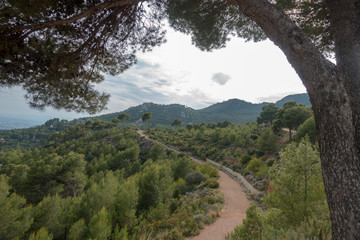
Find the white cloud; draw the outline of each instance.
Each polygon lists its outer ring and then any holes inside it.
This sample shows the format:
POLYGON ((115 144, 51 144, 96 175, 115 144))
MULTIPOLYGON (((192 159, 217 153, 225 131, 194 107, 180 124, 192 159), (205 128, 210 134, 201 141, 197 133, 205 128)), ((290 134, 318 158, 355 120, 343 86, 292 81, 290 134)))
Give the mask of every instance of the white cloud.
POLYGON ((285 92, 287 93, 282 93, 266 96, 257 98, 257 102, 266 102, 275 103, 276 101, 280 100, 286 96, 293 94, 297 94, 300 92, 285 92))
POLYGON ((212 81, 218 83, 220 85, 225 85, 231 78, 230 76, 221 72, 217 73, 214 73, 212 76, 212 81))
MULTIPOLYGON (((155 47, 152 52, 138 53, 138 63, 120 75, 114 76, 106 75, 104 82, 94 88, 111 94, 110 101, 106 113, 121 111, 144 102, 151 102, 163 104, 176 103, 183 104, 193 108, 202 108, 214 103, 236 98, 252 102, 277 100, 289 93, 305 92, 305 88, 283 54, 270 40, 259 43, 245 43, 242 39, 234 38, 228 43, 226 48, 204 53, 192 45, 190 36, 179 33, 169 28, 168 33, 168 42, 159 47, 155 47), (218 90, 221 84, 221 91, 218 90)), ((0 91, 0 115, 16 114, 37 115, 43 117, 58 117, 62 118, 81 117, 77 114, 60 111, 56 112, 50 108, 46 109, 44 113, 29 108, 23 97, 25 92, 21 88, 17 88, 13 91, 4 90, 0 91)))

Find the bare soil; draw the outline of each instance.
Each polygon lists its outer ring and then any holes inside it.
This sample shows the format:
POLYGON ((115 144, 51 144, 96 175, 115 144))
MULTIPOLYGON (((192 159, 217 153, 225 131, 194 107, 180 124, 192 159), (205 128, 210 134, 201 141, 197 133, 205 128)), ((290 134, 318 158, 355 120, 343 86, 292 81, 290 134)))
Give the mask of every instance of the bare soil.
POLYGON ((213 224, 207 225, 204 228, 198 236, 187 238, 189 240, 220 240, 225 239, 226 234, 234 230, 235 226, 240 225, 242 221, 246 216, 245 211, 251 205, 251 201, 247 199, 246 194, 243 190, 241 186, 235 181, 222 171, 219 171, 220 176, 219 181, 220 187, 220 191, 224 194, 225 202, 224 206, 220 214, 220 217, 213 224))

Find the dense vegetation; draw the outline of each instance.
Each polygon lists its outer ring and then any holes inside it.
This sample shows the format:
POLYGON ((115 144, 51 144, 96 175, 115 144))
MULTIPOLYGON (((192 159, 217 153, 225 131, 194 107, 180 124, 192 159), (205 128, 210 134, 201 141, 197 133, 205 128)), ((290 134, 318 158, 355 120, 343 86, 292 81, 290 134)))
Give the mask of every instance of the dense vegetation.
POLYGON ((245 125, 234 125, 227 121, 224 122, 203 124, 197 124, 187 125, 186 128, 174 129, 148 129, 146 133, 153 138, 161 141, 168 145, 174 146, 180 151, 189 153, 203 160, 210 159, 232 168, 232 169, 241 173, 260 190, 264 190, 267 182, 267 170, 274 162, 277 157, 277 150, 283 144, 277 141, 278 136, 274 134, 272 130, 263 125, 255 123, 249 123, 245 125))
POLYGON ((215 220, 223 202, 223 196, 217 191, 218 184, 215 180, 218 176, 217 170, 207 164, 199 165, 173 152, 168 152, 163 145, 153 143, 139 137, 136 131, 130 128, 117 128, 114 122, 105 124, 101 121, 89 122, 70 127, 52 136, 44 147, 24 152, 16 151, 0 152, 0 239, 170 239, 183 239, 183 237, 197 234, 203 226, 215 220))
MULTIPOLYGON (((150 121, 152 127, 162 127, 166 126, 169 127, 175 119, 181 120, 184 124, 205 122, 206 123, 223 121, 227 120, 235 124, 244 124, 249 121, 251 122, 256 120, 256 117, 261 113, 262 109, 267 103, 255 104, 237 99, 232 99, 221 103, 217 103, 205 108, 197 110, 191 108, 183 105, 175 104, 166 105, 150 103, 145 103, 135 107, 131 107, 123 112, 131 116, 130 121, 124 121, 128 124, 131 123, 133 124, 141 122, 142 115, 146 112, 152 112, 152 118, 150 121)), ((310 106, 309 97, 307 94, 296 94, 287 96, 275 103, 276 107, 282 107, 285 102, 294 101, 305 105, 309 107, 310 106)), ((90 118, 86 118, 94 120, 99 119, 108 122, 117 117, 120 113, 116 113, 106 114, 90 118)))
MULTIPOLYGON (((135 126, 139 128, 153 127, 170 128, 176 119, 182 123, 177 123, 173 126, 178 126, 193 123, 225 121, 229 121, 233 123, 244 123, 248 121, 255 121, 265 103, 259 104, 254 104, 235 99, 215 104, 203 109, 195 110, 178 104, 162 105, 150 103, 145 103, 141 105, 130 108, 119 114, 119 112, 92 117, 75 119, 71 121, 63 120, 56 118, 49 120, 43 125, 35 127, 22 129, 4 130, 0 130, 0 151, 19 150, 29 150, 43 145, 52 134, 60 131, 66 128, 80 123, 84 123, 90 120, 94 121, 101 120, 105 123, 113 122, 121 127, 128 126, 135 126), (151 112, 152 117, 144 123, 141 117, 147 112, 151 112), (113 121, 118 118, 120 122, 113 121)), ((281 107, 284 103, 284 99, 292 99, 309 106, 308 94, 297 94, 295 95, 290 95, 276 102, 273 106, 281 107)))
MULTIPOLYGON (((211 159, 239 172, 260 191, 264 191, 263 198, 256 198, 258 205, 253 205, 248 209, 245 221, 226 237, 230 240, 311 239, 327 240, 331 238, 331 227, 327 202, 322 179, 319 155, 317 148, 315 124, 310 110, 303 105, 288 101, 281 109, 273 104, 264 106, 256 122, 239 125, 228 122, 187 124, 184 128, 180 119, 173 120, 173 128, 148 128, 146 134, 159 142, 153 142, 141 137, 130 127, 118 128, 128 115, 123 114, 109 122, 98 120, 72 126, 63 124, 58 120, 49 121, 45 126, 58 130, 62 127, 67 128, 52 135, 43 147, 28 151, 0 151, 0 199, 2 203, 0 219, 0 239, 17 238, 28 239, 182 239, 187 236, 196 235, 203 226, 215 220, 223 202, 223 197, 216 189, 218 172, 207 163, 200 165, 190 161, 185 155, 169 151, 161 142, 204 160, 211 159), (284 131, 284 127, 292 128, 296 134, 290 142, 289 131, 284 131)), ((152 117, 150 113, 142 115, 146 123, 152 117)))
POLYGON ((228 235, 226 239, 233 240, 263 240, 282 239, 286 240, 299 239, 327 240, 331 239, 331 226, 328 206, 327 202, 322 178, 319 154, 317 148, 306 139, 298 143, 291 143, 285 149, 280 152, 280 161, 270 169, 269 173, 270 179, 270 186, 269 193, 265 196, 263 200, 265 204, 260 208, 254 204, 246 211, 246 218, 241 226, 236 227, 233 233, 228 235))
POLYGON ((238 240, 295 239, 331 239, 331 226, 328 207, 321 172, 320 160, 316 140, 316 134, 314 118, 306 107, 292 102, 287 102, 282 109, 272 105, 264 106, 257 123, 249 123, 245 125, 234 125, 227 121, 215 123, 192 124, 180 129, 148 129, 148 134, 159 140, 175 147, 181 151, 188 152, 202 159, 212 159, 241 173, 258 189, 267 192, 257 205, 251 206, 247 211, 247 217, 242 225, 236 228, 234 232, 228 235, 228 239, 238 240), (289 131, 280 130, 290 124, 297 134, 290 143, 289 131))

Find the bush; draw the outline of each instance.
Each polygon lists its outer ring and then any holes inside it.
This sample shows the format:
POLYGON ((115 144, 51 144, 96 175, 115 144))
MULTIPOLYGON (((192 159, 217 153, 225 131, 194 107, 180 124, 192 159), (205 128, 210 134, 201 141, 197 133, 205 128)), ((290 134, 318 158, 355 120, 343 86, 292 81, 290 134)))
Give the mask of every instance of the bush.
POLYGON ((313 116, 312 118, 307 119, 304 123, 300 125, 297 131, 295 139, 298 141, 307 136, 312 144, 315 144, 317 140, 316 131, 316 124, 313 116))
POLYGON ((241 155, 240 159, 240 163, 244 166, 246 165, 251 161, 252 157, 248 154, 244 154, 242 155, 241 155))
POLYGON ((268 167, 274 166, 273 165, 275 162, 275 160, 273 159, 269 159, 266 163, 268 167))
POLYGON ((206 187, 214 189, 219 188, 219 183, 214 179, 210 178, 208 179, 203 183, 201 187, 204 188, 206 187))
POLYGON ((186 192, 188 188, 185 183, 184 179, 180 178, 175 182, 174 182, 172 186, 173 190, 173 196, 174 198, 178 198, 185 193, 186 193, 186 192))
POLYGON ((203 164, 202 164, 197 167, 197 170, 203 174, 207 177, 214 178, 218 178, 219 176, 218 170, 210 163, 208 162, 203 164))
POLYGON ((276 151, 277 150, 277 146, 276 143, 278 138, 276 134, 274 134, 270 127, 264 131, 264 132, 258 140, 257 143, 257 147, 258 147, 260 151, 265 152, 271 153, 276 151))
POLYGON ((263 178, 267 175, 268 169, 268 168, 265 162, 262 161, 257 158, 253 158, 248 164, 246 168, 247 171, 256 174, 258 177, 263 178))
POLYGON ((207 178, 200 172, 197 171, 195 172, 190 173, 185 176, 185 181, 187 185, 197 185, 199 184, 207 178))
POLYGON ((183 157, 176 160, 172 165, 172 169, 174 177, 174 180, 176 180, 180 178, 185 178, 186 175, 192 171, 191 166, 191 162, 187 157, 183 157))

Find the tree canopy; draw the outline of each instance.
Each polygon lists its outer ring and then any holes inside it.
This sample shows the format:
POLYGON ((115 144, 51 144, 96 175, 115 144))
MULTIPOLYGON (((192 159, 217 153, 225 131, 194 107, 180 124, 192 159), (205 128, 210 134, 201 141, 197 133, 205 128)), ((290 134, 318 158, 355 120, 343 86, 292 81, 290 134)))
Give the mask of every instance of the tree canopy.
POLYGON ((130 120, 130 115, 126 113, 123 113, 119 114, 119 115, 117 119, 122 120, 130 120))
POLYGON ((181 126, 182 122, 180 119, 176 119, 172 122, 171 126, 173 126, 177 127, 181 126))
POLYGON ((276 118, 276 113, 278 112, 279 108, 275 106, 276 105, 272 103, 263 107, 262 108, 262 113, 261 111, 259 118, 258 116, 257 121, 258 123, 262 123, 271 124, 276 118))
POLYGON ((282 108, 278 110, 276 114, 276 118, 274 122, 273 129, 277 130, 282 127, 288 128, 289 131, 290 141, 292 137, 292 133, 291 135, 293 129, 297 129, 303 122, 312 116, 312 112, 310 108, 308 108, 304 105, 300 104, 298 104, 294 101, 290 101, 290 102, 285 103, 282 108))
MULTIPOLYGON (((249 40, 258 41, 266 39, 266 35, 256 23, 248 18, 237 5, 230 1, 217 1, 187 0, 182 1, 146 0, 121 0, 109 2, 104 0, 84 1, 34 1, 30 4, 25 0, 18 1, 6 0, 0 5, 0 86, 6 87, 21 86, 27 91, 26 97, 31 107, 41 109, 51 106, 57 109, 65 109, 73 111, 95 113, 104 109, 109 98, 108 94, 96 91, 93 84, 100 83, 104 78, 103 73, 115 75, 124 71, 136 62, 135 52, 149 50, 165 41, 162 20, 167 16, 171 26, 177 30, 192 35, 192 42, 201 49, 210 51, 225 46, 232 34, 249 40)), ((329 33, 328 12, 321 0, 305 1, 280 0, 276 1, 276 6, 285 10, 313 40, 321 49, 332 50, 333 42, 329 33)))
POLYGON ((197 234, 204 224, 210 223, 222 208, 223 196, 216 189, 207 187, 200 182, 196 183, 185 183, 186 176, 195 172, 201 174, 205 179, 216 183, 217 176, 209 173, 218 171, 211 166, 203 167, 192 161, 186 156, 178 156, 177 152, 168 153, 164 146, 139 137, 137 130, 130 128, 120 129, 110 124, 100 124, 88 122, 87 124, 79 124, 54 134, 49 142, 41 147, 24 152, 15 151, 9 152, 0 152, 0 240, 17 239, 165 239, 181 239, 197 234), (195 219, 200 213, 204 217, 195 219))
POLYGON ((4 87, 21 86, 27 91, 26 97, 31 107, 43 109, 47 106, 51 106, 57 109, 63 108, 68 110, 93 113, 103 110, 110 95, 94 90, 93 84, 103 81, 103 73, 115 75, 124 71, 136 62, 135 55, 137 50, 146 51, 163 42, 164 32, 161 28, 160 20, 162 19, 161 8, 156 1, 146 1, 146 7, 144 2, 137 0, 115 1, 111 2, 102 0, 86 1, 32 1, 31 4, 25 0, 18 1, 6 0, 1 3, 0 14, 0 86, 4 87))
POLYGON ((142 117, 142 121, 145 122, 151 119, 152 117, 152 113, 151 112, 147 112, 143 114, 142 117))

